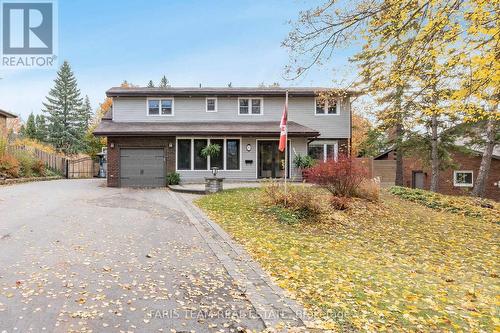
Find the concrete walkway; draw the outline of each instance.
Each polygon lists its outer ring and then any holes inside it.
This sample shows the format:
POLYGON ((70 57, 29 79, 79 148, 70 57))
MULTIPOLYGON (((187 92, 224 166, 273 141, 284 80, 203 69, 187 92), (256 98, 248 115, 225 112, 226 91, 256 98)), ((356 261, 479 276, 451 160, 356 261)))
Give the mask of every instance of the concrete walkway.
POLYGON ((303 325, 300 316, 302 309, 285 297, 282 291, 272 283, 258 265, 215 224, 206 218, 190 201, 194 196, 174 193, 165 189, 126 189, 106 188, 101 180, 60 180, 0 187, 0 332, 121 332, 236 332, 245 329, 258 331, 285 321, 289 327, 303 325))

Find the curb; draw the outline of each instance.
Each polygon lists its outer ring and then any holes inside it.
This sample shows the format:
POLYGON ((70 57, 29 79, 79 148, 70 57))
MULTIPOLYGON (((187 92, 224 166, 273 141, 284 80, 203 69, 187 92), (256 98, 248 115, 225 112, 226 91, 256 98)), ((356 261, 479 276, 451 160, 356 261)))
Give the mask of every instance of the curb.
POLYGON ((40 177, 20 178, 4 179, 0 180, 0 186, 3 185, 10 185, 26 183, 31 182, 46 181, 64 179, 60 176, 51 176, 49 177, 40 177))
POLYGON ((188 189, 184 188, 178 187, 178 185, 167 185, 167 188, 174 192, 190 194, 204 195, 206 194, 205 190, 188 189))

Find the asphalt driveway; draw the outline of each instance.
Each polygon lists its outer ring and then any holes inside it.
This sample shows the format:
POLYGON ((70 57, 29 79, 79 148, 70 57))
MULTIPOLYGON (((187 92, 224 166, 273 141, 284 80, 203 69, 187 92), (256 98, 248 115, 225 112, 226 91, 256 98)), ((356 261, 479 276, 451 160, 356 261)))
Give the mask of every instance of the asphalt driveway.
POLYGON ((159 331, 236 332, 242 329, 261 330, 265 327, 263 318, 257 314, 255 303, 229 273, 226 253, 214 251, 217 240, 209 240, 174 196, 165 189, 120 189, 106 188, 101 180, 61 180, 0 187, 0 332, 89 332, 113 331, 134 332, 159 331))

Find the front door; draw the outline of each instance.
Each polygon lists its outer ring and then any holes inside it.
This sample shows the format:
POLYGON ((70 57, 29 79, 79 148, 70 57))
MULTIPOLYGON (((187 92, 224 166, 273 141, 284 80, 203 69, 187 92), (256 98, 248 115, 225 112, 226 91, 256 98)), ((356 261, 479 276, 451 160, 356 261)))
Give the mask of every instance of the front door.
POLYGON ((413 174, 413 188, 422 189, 424 189, 424 173, 421 171, 414 171, 413 174))
MULTIPOLYGON (((279 151, 279 141, 273 141, 258 141, 258 178, 284 178, 285 162, 285 153, 279 151)), ((290 161, 288 161, 288 171, 289 167, 290 161)), ((289 146, 288 147, 288 151, 290 151, 289 146)))

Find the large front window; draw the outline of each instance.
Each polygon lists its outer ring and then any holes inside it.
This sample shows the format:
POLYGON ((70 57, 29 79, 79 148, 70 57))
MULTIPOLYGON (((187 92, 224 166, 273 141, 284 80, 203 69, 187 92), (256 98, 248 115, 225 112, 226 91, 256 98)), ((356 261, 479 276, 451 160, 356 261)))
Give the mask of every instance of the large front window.
POLYGON ((177 140, 177 169, 180 170, 190 170, 191 168, 191 141, 192 140, 188 139, 177 140))
POLYGON ((197 170, 206 170, 207 168, 207 158, 202 156, 202 151, 207 145, 207 139, 195 139, 194 142, 194 169, 197 170))
POLYGON ((322 161, 332 160, 337 160, 338 156, 338 141, 322 140, 316 140, 309 143, 308 150, 308 155, 317 160, 322 161))
POLYGON ((221 170, 240 170, 240 139, 225 138, 207 139, 195 138, 197 139, 177 139, 177 170, 210 170, 215 167, 221 170), (215 156, 203 157, 201 151, 209 144, 215 144, 220 147, 219 154, 215 156))

